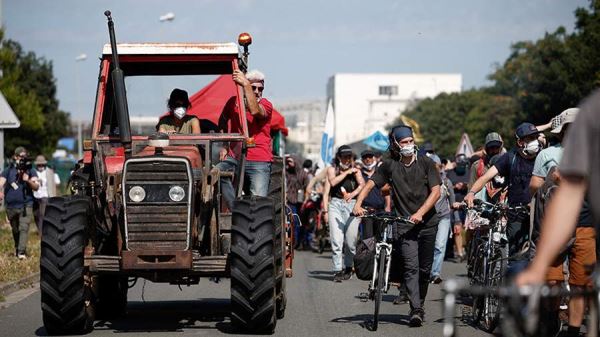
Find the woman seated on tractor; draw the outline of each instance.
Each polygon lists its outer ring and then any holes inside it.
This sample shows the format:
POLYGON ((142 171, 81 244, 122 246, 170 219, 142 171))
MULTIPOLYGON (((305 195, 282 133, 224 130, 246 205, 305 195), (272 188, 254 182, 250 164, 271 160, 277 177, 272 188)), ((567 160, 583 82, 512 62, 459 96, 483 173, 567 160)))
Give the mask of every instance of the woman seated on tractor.
POLYGON ((167 105, 170 113, 160 119, 157 125, 158 132, 170 134, 176 133, 181 134, 197 134, 201 133, 200 122, 196 116, 187 114, 188 109, 191 108, 191 102, 189 101, 188 94, 185 90, 175 88, 171 93, 167 105))

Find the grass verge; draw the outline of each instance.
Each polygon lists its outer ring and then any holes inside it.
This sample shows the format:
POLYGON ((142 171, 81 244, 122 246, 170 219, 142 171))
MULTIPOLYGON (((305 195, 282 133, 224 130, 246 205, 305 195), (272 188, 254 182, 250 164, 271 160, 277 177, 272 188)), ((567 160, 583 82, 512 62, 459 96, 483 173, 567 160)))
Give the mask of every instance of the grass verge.
POLYGON ((23 260, 18 260, 15 256, 15 252, 14 243, 10 226, 3 225, 0 229, 0 284, 10 282, 16 281, 39 271, 40 251, 40 238, 34 224, 30 227, 29 238, 27 248, 27 259, 23 260))

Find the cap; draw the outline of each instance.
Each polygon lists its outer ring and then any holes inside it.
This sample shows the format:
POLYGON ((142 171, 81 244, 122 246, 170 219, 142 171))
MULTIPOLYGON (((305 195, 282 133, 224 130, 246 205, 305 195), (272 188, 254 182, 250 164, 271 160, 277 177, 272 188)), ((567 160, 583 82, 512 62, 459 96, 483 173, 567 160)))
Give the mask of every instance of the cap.
POLYGON ((47 162, 46 158, 42 155, 37 155, 34 164, 37 165, 47 164, 47 162))
POLYGON ((22 146, 17 147, 14 151, 14 155, 20 155, 20 153, 25 152, 27 152, 25 148, 22 146))
POLYGON ((486 135, 485 140, 485 147, 492 147, 496 146, 500 147, 503 145, 503 141, 501 136, 497 133, 495 132, 491 132, 486 135))
POLYGON ((519 139, 532 135, 537 134, 539 133, 538 129, 533 124, 526 122, 524 122, 519 125, 516 130, 516 137, 519 139))
POLYGON ((375 156, 375 153, 371 150, 367 149, 367 150, 362 151, 360 155, 361 157, 362 158, 370 156, 375 156))
POLYGON ((579 108, 569 108, 560 113, 560 114, 552 119, 552 128, 551 133, 557 134, 561 132, 564 125, 574 122, 579 111, 579 108))
POLYGON ((352 155, 353 153, 352 149, 350 146, 346 145, 343 145, 338 148, 337 153, 338 156, 347 155, 352 155))

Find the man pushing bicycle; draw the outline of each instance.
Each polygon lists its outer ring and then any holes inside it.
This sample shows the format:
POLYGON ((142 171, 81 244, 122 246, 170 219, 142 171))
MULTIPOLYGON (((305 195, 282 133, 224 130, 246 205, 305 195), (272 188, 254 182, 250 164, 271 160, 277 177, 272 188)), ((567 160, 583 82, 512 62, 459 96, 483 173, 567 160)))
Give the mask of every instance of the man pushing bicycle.
POLYGON ((410 326, 421 326, 424 319, 424 312, 423 307, 428 288, 438 223, 438 218, 434 206, 440 195, 440 177, 434 162, 426 156, 417 155, 412 129, 404 124, 392 128, 388 136, 390 145, 389 150, 389 156, 385 156, 382 164, 371 178, 358 196, 353 212, 357 216, 365 215, 365 210, 361 207, 363 201, 372 189, 376 186, 380 188, 389 183, 392 188, 392 198, 394 206, 394 210, 397 215, 408 217, 415 223, 414 227, 404 234, 398 243, 402 257, 404 273, 404 280, 406 284, 411 309, 410 314, 410 326))

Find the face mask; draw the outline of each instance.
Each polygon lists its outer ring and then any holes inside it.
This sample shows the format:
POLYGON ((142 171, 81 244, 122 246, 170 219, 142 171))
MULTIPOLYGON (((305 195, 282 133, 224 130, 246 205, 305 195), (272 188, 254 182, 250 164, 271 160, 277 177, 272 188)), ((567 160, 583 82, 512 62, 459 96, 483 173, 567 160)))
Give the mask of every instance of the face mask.
POLYGON ((494 184, 498 186, 499 185, 503 185, 505 181, 505 178, 502 176, 496 176, 492 179, 494 179, 494 184))
POLYGON ((340 164, 339 165, 342 170, 346 170, 350 168, 351 168, 352 163, 351 165, 351 163, 347 164, 344 164, 340 162, 340 164))
POLYGON ((173 110, 174 115, 179 119, 181 119, 186 115, 186 111, 187 109, 183 107, 178 107, 173 110))
POLYGON ((534 140, 532 141, 527 143, 525 147, 523 149, 524 153, 528 155, 533 155, 538 153, 540 149, 540 144, 538 140, 534 140))
POLYGON ((415 151, 415 146, 414 144, 410 144, 403 147, 400 147, 400 153, 401 155, 406 157, 414 155, 415 151))
POLYGON ((372 171, 373 167, 374 169, 377 163, 375 162, 371 163, 373 164, 367 165, 363 165, 363 168, 370 171, 371 169, 372 171))

